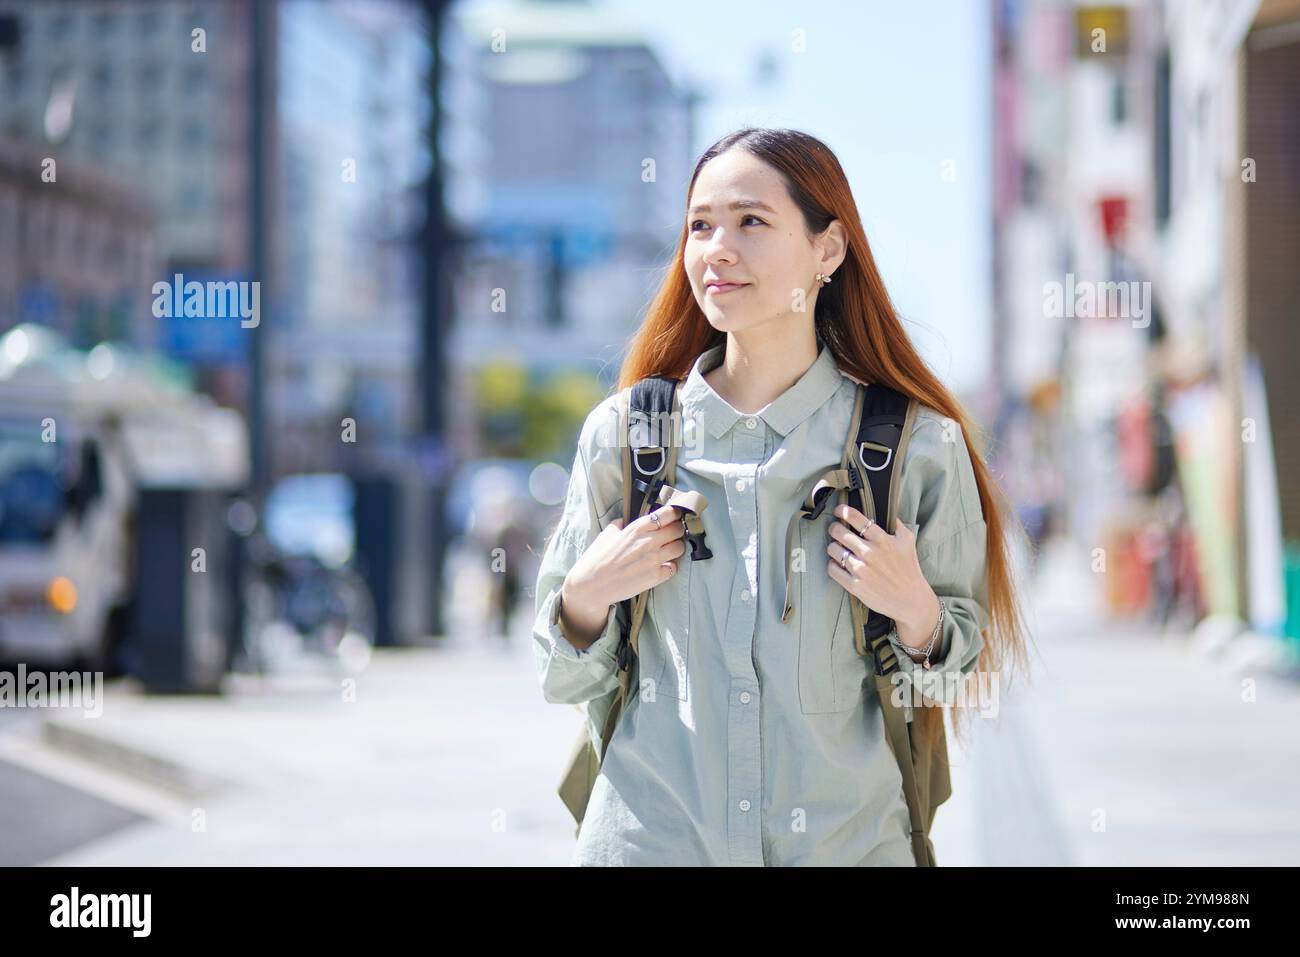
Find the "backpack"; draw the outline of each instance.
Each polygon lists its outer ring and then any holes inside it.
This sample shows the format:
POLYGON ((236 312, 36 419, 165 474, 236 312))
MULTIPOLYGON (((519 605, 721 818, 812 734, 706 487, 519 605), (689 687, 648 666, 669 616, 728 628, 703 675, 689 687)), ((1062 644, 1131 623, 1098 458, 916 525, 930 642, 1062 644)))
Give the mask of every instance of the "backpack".
MULTIPOLYGON (((884 514, 883 529, 892 534, 900 485, 894 465, 903 459, 918 403, 890 387, 858 384, 850 430, 839 467, 825 472, 790 521, 790 532, 798 519, 811 520, 820 516, 834 490, 838 504, 851 504, 869 518, 884 514)), ((886 740, 898 764, 909 814, 912 846, 917 866, 937 866, 929 831, 936 810, 951 794, 948 759, 942 719, 928 745, 917 739, 901 705, 894 702, 892 675, 900 669, 888 636, 894 622, 849 595, 857 652, 867 658, 883 715, 886 740)), ((672 504, 681 507, 691 561, 710 559, 700 516, 708 505, 703 495, 674 489, 677 442, 642 442, 644 425, 651 426, 651 439, 660 436, 653 424, 681 422, 680 391, 684 381, 661 375, 640 380, 618 398, 624 497, 624 527, 659 505, 672 504)), ((582 731, 557 792, 577 822, 575 836, 579 833, 587 804, 630 688, 648 590, 621 602, 615 619, 620 636, 617 657, 618 687, 588 704, 588 724, 582 731), (591 733, 600 728, 599 746, 591 733)))

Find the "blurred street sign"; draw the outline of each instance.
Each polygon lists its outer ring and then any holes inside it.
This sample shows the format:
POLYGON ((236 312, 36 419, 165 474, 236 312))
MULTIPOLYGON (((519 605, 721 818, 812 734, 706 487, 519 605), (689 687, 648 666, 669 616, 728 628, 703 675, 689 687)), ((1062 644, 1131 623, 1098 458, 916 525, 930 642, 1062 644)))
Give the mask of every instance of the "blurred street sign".
POLYGON ((562 243, 562 261, 565 266, 571 268, 590 266, 605 260, 612 254, 614 243, 613 234, 607 231, 583 230, 585 231, 565 231, 562 243))
POLYGON ((1097 200, 1097 206, 1101 219, 1104 235, 1108 246, 1115 248, 1122 237, 1128 220, 1129 205, 1127 197, 1121 196, 1104 196, 1097 200))
MULTIPOLYGON (((253 329, 242 327, 240 316, 213 316, 193 317, 172 315, 159 318, 160 328, 159 342, 166 353, 177 359, 205 364, 242 363, 247 359, 253 329)), ((221 283, 246 281, 248 277, 233 273, 198 270, 187 267, 183 273, 186 283, 197 281, 205 285, 209 282, 221 283)), ((160 278, 170 285, 173 278, 169 275, 160 278)))
POLYGON ((47 282, 32 282, 25 286, 20 293, 19 314, 16 321, 25 322, 34 322, 50 326, 58 311, 58 298, 54 286, 47 282))
POLYGON ((493 251, 504 254, 514 254, 545 251, 556 253, 563 268, 585 267, 607 260, 612 253, 616 242, 615 234, 608 230, 578 229, 562 226, 549 229, 520 224, 499 224, 482 230, 479 236, 493 251))
POLYGON ((1075 8, 1075 58, 1086 59, 1096 57, 1123 57, 1128 51, 1129 22, 1127 8, 1119 5, 1089 5, 1075 8))

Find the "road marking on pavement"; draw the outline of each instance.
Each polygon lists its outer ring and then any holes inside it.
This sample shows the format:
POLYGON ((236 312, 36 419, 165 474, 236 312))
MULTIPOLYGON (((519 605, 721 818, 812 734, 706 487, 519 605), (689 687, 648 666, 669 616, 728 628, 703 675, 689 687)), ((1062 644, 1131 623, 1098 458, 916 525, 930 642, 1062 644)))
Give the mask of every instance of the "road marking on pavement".
POLYGON ((27 729, 0 735, 0 758, 38 774, 170 826, 189 829, 194 802, 185 800, 165 790, 147 785, 136 778, 112 772, 99 764, 78 758, 47 745, 27 729))

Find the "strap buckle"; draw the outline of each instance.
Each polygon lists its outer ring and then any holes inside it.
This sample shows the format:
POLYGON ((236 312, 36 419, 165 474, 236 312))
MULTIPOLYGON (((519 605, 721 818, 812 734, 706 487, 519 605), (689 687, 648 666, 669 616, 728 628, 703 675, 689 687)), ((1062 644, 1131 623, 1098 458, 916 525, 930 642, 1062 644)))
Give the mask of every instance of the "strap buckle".
POLYGON ((697 533, 687 532, 684 536, 690 547, 690 557, 692 561, 706 560, 713 557, 713 554, 706 544, 704 532, 697 533))
POLYGON ((861 473, 855 468, 853 463, 849 462, 847 468, 849 474, 850 490, 855 491, 863 490, 864 484, 861 473))
POLYGON ((886 650, 888 641, 871 644, 872 651, 872 655, 877 674, 883 676, 887 676, 901 669, 898 664, 896 658, 887 666, 882 659, 882 652, 886 650))

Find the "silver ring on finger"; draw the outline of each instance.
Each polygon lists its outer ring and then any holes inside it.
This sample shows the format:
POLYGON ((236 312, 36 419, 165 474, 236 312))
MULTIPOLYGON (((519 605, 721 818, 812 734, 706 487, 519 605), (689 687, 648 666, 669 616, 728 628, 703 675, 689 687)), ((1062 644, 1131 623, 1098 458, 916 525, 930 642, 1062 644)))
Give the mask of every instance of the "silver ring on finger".
POLYGON ((866 523, 861 530, 856 533, 861 537, 865 537, 867 530, 874 524, 874 520, 870 519, 867 519, 866 523))
POLYGON ((847 571, 847 560, 851 553, 850 549, 848 547, 844 547, 842 556, 839 562, 840 565, 843 570, 847 571))
POLYGON ((660 528, 660 521, 659 516, 657 512, 650 513, 650 518, 656 529, 660 528))

